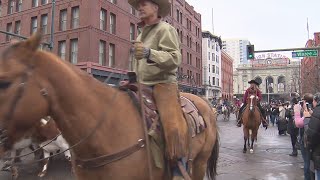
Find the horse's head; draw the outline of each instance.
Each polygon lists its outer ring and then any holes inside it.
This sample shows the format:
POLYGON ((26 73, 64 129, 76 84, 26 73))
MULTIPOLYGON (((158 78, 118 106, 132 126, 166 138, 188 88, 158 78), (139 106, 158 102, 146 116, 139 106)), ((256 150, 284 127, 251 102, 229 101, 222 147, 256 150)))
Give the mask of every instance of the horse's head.
POLYGON ((258 105, 257 104, 257 96, 255 95, 250 95, 247 100, 247 104, 251 105, 250 106, 249 110, 250 108, 250 111, 252 111, 254 110, 254 106, 258 105))
POLYGON ((40 45, 41 37, 40 33, 37 33, 27 40, 16 43, 7 48, 0 56, 0 157, 7 151, 11 149, 15 142, 24 136, 40 119, 48 114, 48 100, 46 97, 46 90, 42 87, 44 78, 38 75, 39 74, 37 66, 39 55, 38 46, 40 45))

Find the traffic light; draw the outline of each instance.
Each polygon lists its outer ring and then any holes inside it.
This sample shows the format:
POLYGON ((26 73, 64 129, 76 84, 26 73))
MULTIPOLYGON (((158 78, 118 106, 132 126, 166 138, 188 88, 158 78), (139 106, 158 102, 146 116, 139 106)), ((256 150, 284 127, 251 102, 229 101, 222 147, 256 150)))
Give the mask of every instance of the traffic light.
POLYGON ((247 58, 250 59, 254 59, 254 45, 247 45, 247 58))

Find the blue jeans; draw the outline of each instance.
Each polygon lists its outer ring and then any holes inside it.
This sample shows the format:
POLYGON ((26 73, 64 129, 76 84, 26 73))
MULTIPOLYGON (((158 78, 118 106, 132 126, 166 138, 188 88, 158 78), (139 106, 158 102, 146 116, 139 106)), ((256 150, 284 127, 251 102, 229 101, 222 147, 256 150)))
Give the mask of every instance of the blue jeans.
POLYGON ((320 170, 315 169, 315 180, 320 180, 320 170))
POLYGON ((301 152, 304 162, 304 180, 311 180, 310 163, 311 158, 311 154, 309 150, 304 147, 304 141, 302 136, 300 147, 301 148, 301 152))

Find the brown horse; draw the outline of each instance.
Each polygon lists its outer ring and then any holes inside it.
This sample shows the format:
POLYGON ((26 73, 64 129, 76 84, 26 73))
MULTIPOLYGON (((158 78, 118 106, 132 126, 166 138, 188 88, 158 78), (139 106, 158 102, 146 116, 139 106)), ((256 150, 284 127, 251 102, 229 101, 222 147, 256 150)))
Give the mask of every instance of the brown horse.
MULTIPOLYGON (((100 180, 110 179, 117 180, 129 179, 136 180, 142 180, 149 179, 147 151, 143 144, 144 132, 140 114, 127 92, 107 86, 81 70, 51 53, 38 50, 41 39, 41 35, 37 33, 27 40, 14 44, 4 51, 0 59, 0 158, 7 151, 11 149, 14 143, 20 139, 35 123, 38 119, 50 115, 56 122, 66 140, 72 149, 72 162, 76 178, 83 180, 91 179, 100 180), (89 167, 83 166, 78 163, 89 159, 96 167, 89 167), (127 156, 115 159, 108 155, 120 156, 121 152, 127 156), (101 161, 101 156, 105 156, 104 160, 113 160, 107 164, 101 161)), ((219 145, 216 121, 216 115, 203 99, 193 94, 181 94, 194 102, 207 125, 205 130, 191 140, 192 179, 197 180, 204 178, 206 171, 210 179, 215 179, 219 145)), ((167 170, 158 168, 152 163, 153 180, 167 179, 167 170)))
POLYGON ((259 127, 261 123, 261 115, 259 109, 257 105, 257 96, 255 95, 249 95, 247 99, 247 105, 243 113, 242 117, 243 123, 244 143, 243 153, 246 153, 247 149, 247 142, 248 140, 248 145, 250 148, 250 153, 253 153, 253 148, 254 140, 256 140, 259 127), (251 136, 251 145, 249 142, 251 136))

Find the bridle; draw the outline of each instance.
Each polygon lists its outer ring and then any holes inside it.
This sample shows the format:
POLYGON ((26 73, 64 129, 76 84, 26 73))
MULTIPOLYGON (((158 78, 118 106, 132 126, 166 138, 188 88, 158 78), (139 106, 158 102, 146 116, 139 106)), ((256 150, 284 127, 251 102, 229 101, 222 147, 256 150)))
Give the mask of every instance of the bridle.
MULTIPOLYGON (((110 155, 104 155, 97 157, 93 158, 85 159, 76 158, 75 161, 77 166, 81 168, 97 168, 115 162, 124 158, 145 147, 146 143, 145 139, 138 139, 137 143, 125 149, 110 155)), ((18 86, 17 92, 14 97, 9 107, 9 111, 5 115, 5 121, 8 121, 12 119, 16 107, 22 97, 25 90, 25 86, 28 80, 34 69, 34 66, 28 65, 26 71, 22 75, 20 84, 18 86)), ((60 155, 67 151, 72 149, 86 141, 89 137, 93 135, 96 131, 102 124, 106 118, 106 112, 104 112, 96 125, 92 130, 92 131, 85 136, 76 143, 71 146, 67 149, 43 159, 36 160, 25 163, 13 163, 10 165, 23 165, 37 163, 49 158, 60 155)), ((5 149, 10 149, 8 142, 9 137, 7 135, 7 131, 4 127, 0 127, 0 145, 3 145, 5 149)), ((36 81, 37 85, 40 87, 40 91, 41 95, 45 97, 49 104, 49 109, 51 103, 48 97, 49 95, 47 89, 41 87, 40 83, 36 81)), ((41 147, 33 151, 34 152, 49 144, 60 135, 61 133, 48 143, 41 147)), ((110 103, 114 102, 117 96, 118 92, 117 91, 110 102, 110 103)), ((26 156, 27 155, 22 155, 18 157, 26 156)), ((11 158, 5 158, 8 159, 12 159, 16 157, 11 158)), ((108 79, 111 77, 110 75, 108 79)), ((29 153, 30 154, 33 152, 29 153)))
MULTIPOLYGON (((27 66, 27 68, 25 72, 22 75, 20 84, 18 86, 17 92, 14 96, 12 101, 10 104, 8 112, 5 114, 4 119, 5 121, 9 121, 11 120, 14 113, 17 105, 22 97, 23 94, 25 90, 25 86, 30 75, 31 75, 34 68, 33 66, 27 66)), ((7 129, 4 127, 0 127, 0 145, 3 145, 5 149, 9 149, 10 148, 8 142, 7 129)), ((40 91, 42 95, 46 97, 47 95, 48 94, 46 89, 41 89, 40 91)))

